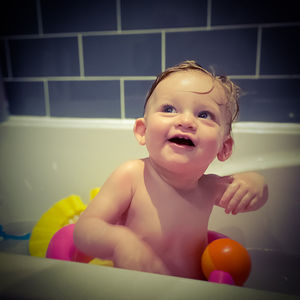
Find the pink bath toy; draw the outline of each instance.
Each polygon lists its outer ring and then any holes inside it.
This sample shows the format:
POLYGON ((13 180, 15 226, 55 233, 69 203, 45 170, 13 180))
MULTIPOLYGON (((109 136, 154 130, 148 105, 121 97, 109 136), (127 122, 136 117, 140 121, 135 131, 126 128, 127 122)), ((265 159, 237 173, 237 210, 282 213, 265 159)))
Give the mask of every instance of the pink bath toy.
MULTIPOLYGON (((239 280, 234 280, 232 275, 225 270, 232 268, 231 265, 234 262, 227 262, 228 257, 226 255, 222 258, 222 253, 228 248, 233 254, 230 259, 238 260, 238 255, 241 250, 236 253, 228 245, 222 246, 223 243, 230 239, 220 233, 212 231, 208 231, 208 245, 203 254, 202 259, 202 267, 205 275, 210 282, 230 284, 231 285, 241 285, 247 279, 248 275, 239 282, 239 280), (217 261, 222 266, 229 263, 230 267, 222 267, 219 269, 214 266, 217 261), (217 256, 210 256, 209 251, 217 252, 217 256), (216 245, 216 248, 214 244, 218 239, 222 247, 216 245)), ((79 251, 76 247, 73 240, 73 233, 75 224, 71 224, 63 227, 55 233, 50 241, 45 257, 54 259, 87 263, 91 262, 93 258, 86 255, 79 251)), ((247 273, 250 272, 250 261, 247 261, 247 273)), ((112 263, 108 264, 103 261, 102 265, 113 265, 112 263)), ((242 251, 247 252, 243 247, 242 251)), ((232 240, 231 244, 236 242, 232 240)))
POLYGON ((73 239, 73 233, 75 224, 71 224, 63 227, 55 233, 50 242, 46 253, 46 257, 49 258, 62 260, 73 261, 88 263, 92 258, 82 253, 75 247, 73 239))
POLYGON ((228 284, 231 285, 235 285, 234 281, 231 275, 227 272, 219 270, 215 270, 210 273, 210 275, 208 281, 218 283, 228 284))
POLYGON ((209 230, 208 233, 208 244, 212 242, 217 239, 223 238, 227 238, 229 237, 221 233, 214 231, 209 230))

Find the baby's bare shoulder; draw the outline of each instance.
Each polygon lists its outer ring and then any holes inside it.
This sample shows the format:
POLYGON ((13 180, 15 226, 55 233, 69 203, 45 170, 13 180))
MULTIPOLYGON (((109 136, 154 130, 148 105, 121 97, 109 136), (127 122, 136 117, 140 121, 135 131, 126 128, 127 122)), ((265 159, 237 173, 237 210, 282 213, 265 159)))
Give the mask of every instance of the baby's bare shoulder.
POLYGON ((206 199, 209 199, 209 202, 214 202, 220 193, 220 188, 222 188, 221 181, 221 177, 217 175, 213 174, 206 174, 202 176, 199 181, 199 189, 201 193, 201 195, 205 195, 206 199))
POLYGON ((131 181, 138 178, 141 174, 142 173, 144 168, 144 164, 143 160, 131 160, 123 163, 112 173, 110 177, 115 179, 119 181, 131 181))
POLYGON ((116 170, 116 171, 121 172, 128 175, 131 174, 136 174, 137 171, 142 171, 144 167, 144 161, 141 159, 136 159, 138 160, 133 160, 127 161, 120 165, 116 170))

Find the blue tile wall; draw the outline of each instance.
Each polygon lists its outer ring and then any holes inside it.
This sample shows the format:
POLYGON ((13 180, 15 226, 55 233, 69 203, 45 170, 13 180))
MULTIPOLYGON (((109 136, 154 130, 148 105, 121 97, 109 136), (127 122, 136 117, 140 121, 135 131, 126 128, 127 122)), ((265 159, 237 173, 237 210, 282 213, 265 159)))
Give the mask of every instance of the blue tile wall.
POLYGON ((244 93, 240 100, 241 106, 240 121, 295 122, 300 122, 299 108, 300 98, 297 88, 300 82, 300 46, 296 42, 300 35, 300 14, 295 0, 285 0, 284 5, 279 0, 254 0, 250 1, 230 0, 155 0, 149 1, 129 0, 27 0, 0 0, 0 63, 12 115, 26 115, 56 117, 120 118, 134 118, 142 116, 144 101, 148 90, 156 75, 167 67, 188 59, 196 60, 205 67, 218 73, 227 74, 243 88, 244 93))
POLYGON ((296 79, 259 79, 255 80, 247 79, 243 79, 235 80, 237 84, 241 87, 243 96, 240 99, 240 119, 244 121, 282 122, 289 120, 293 122, 300 122, 299 112, 300 108, 299 94, 300 78, 296 79))
POLYGON ((51 115, 57 117, 77 117, 110 118, 121 118, 120 109, 120 85, 118 81, 51 81, 49 84, 49 96, 51 115))
POLYGON ((152 81, 125 81, 124 87, 125 91, 125 104, 126 118, 136 118, 137 116, 141 116, 143 115, 144 107, 144 101, 146 98, 148 92, 152 84, 152 81))
POLYGON ((45 103, 44 94, 43 83, 39 82, 6 82, 6 90, 7 96, 9 100, 10 109, 10 113, 14 115, 42 116, 45 115, 45 103))
POLYGON ((266 23, 289 22, 293 22, 300 21, 299 6, 299 2, 296 0, 285 0, 284 2, 281 0, 253 0, 249 1, 233 0, 212 0, 212 25, 248 24, 266 23))
POLYGON ((9 41, 10 51, 11 51, 12 71, 13 76, 18 77, 55 76, 79 76, 79 63, 78 56, 77 39, 72 37, 68 37, 66 38, 17 39, 9 41))
POLYGON ((268 28, 264 29, 263 34, 263 39, 261 51, 261 74, 299 74, 300 58, 300 45, 297 41, 296 37, 300 38, 300 27, 291 26, 293 27, 275 28, 268 28))
POLYGON ((85 55, 85 74, 88 76, 138 76, 157 75, 161 70, 161 38, 159 34, 126 34, 124 35, 119 35, 91 36, 83 38, 83 51, 85 55))
POLYGON ((2 72, 1 74, 5 77, 9 76, 8 75, 7 70, 7 64, 5 54, 5 46, 4 41, 0 40, 0 72, 2 72))
POLYGON ((144 1, 138 0, 129 0, 125 1, 121 1, 121 7, 122 27, 124 30, 133 29, 142 29, 165 28, 190 27, 206 26, 207 18, 207 1, 205 0, 161 0, 144 1))
POLYGON ((28 0, 24 1, 14 0, 10 0, 8 1, 0 1, 0 35, 18 35, 25 34, 38 33, 37 5, 35 0, 28 0))
POLYGON ((211 31, 189 32, 184 32, 166 33, 166 58, 167 66, 171 66, 181 61, 192 58, 196 60, 202 65, 207 68, 212 67, 218 72, 226 74, 252 75, 255 74, 257 39, 257 29, 236 29, 234 30, 219 30, 211 31))
POLYGON ((41 7, 43 18, 43 28, 45 33, 74 32, 100 31, 111 30, 117 30, 116 17, 116 1, 106 0, 87 0, 83 1, 65 0, 41 0, 41 7))

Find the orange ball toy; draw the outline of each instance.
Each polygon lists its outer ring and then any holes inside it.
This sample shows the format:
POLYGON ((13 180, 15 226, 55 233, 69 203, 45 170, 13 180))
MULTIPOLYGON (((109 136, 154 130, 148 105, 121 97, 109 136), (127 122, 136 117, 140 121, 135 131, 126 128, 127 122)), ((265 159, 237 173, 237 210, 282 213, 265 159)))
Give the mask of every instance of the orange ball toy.
POLYGON ((208 280, 212 271, 218 270, 222 271, 227 272, 231 275, 236 285, 242 286, 247 279, 250 273, 251 267, 251 260, 248 251, 240 244, 234 240, 227 238, 222 238, 213 241, 208 245, 204 251, 201 259, 202 267, 203 272, 208 280))

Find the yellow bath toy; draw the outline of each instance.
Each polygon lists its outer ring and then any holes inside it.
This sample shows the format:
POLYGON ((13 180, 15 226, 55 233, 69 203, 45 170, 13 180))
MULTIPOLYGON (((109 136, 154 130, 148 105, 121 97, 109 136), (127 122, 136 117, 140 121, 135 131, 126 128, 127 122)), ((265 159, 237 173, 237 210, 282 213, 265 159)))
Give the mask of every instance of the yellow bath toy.
POLYGON ((56 232, 63 227, 68 224, 75 223, 80 214, 86 209, 86 205, 82 202, 80 197, 76 195, 71 195, 54 204, 50 209, 43 214, 33 229, 29 242, 29 249, 30 255, 34 256, 45 257, 48 246, 51 239, 56 232))
MULTIPOLYGON (((50 248, 53 250, 52 246, 56 241, 54 240, 55 236, 59 236, 59 232, 68 225, 73 224, 76 222, 80 215, 86 208, 86 204, 84 204, 79 196, 75 195, 71 195, 55 203, 49 210, 44 213, 33 229, 29 242, 29 251, 32 256, 56 258, 59 259, 60 255, 56 257, 51 257, 50 248)), ((109 266, 113 266, 112 261, 98 259, 94 258, 86 259, 87 257, 74 248, 75 246, 73 242, 72 235, 68 236, 64 236, 60 241, 63 240, 66 246, 74 249, 73 254, 67 260, 83 262, 87 262, 91 264, 109 266)), ((100 190, 100 188, 95 188, 90 191, 90 200, 92 200, 100 190)), ((56 244, 55 248, 59 248, 56 244)))

